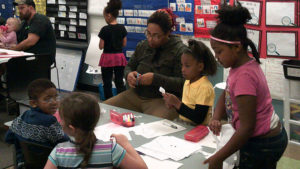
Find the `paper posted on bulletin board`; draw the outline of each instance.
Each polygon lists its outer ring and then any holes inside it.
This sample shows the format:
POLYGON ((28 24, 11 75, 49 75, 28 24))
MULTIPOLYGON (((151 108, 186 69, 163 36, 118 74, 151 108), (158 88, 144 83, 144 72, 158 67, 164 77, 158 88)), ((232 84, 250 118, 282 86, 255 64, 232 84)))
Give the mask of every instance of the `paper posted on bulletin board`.
MULTIPOLYGON (((284 59, 271 58, 263 59, 262 58, 260 59, 261 63, 260 65, 265 75, 272 98, 278 100, 283 100, 284 94, 284 80, 285 80, 283 71, 282 62, 284 59)), ((223 80, 224 81, 226 82, 226 80, 229 74, 229 69, 224 69, 223 80)))

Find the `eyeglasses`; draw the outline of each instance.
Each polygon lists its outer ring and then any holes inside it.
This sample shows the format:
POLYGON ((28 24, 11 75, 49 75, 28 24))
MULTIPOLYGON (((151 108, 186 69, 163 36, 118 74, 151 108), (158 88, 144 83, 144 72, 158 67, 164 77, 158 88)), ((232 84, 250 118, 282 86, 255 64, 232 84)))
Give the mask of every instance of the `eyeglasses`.
POLYGON ((148 39, 151 37, 153 41, 154 40, 158 40, 164 35, 158 35, 160 34, 154 33, 152 36, 151 33, 147 30, 146 29, 144 33, 145 35, 148 39))
POLYGON ((51 97, 47 98, 49 97, 43 99, 42 101, 41 99, 42 102, 47 103, 53 103, 54 101, 58 102, 56 101, 60 101, 61 97, 59 96, 54 96, 56 97, 51 97))

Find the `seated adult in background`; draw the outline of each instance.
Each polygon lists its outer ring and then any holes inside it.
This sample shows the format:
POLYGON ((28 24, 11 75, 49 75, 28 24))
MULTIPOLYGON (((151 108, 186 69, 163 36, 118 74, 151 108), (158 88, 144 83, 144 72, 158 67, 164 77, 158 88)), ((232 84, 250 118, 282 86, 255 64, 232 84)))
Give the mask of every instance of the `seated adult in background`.
POLYGON ((153 115, 171 120, 179 117, 174 108, 168 109, 165 105, 158 87, 162 86, 166 91, 174 94, 180 97, 183 88, 184 80, 181 74, 181 56, 183 52, 188 47, 181 41, 180 37, 171 34, 172 29, 175 27, 175 17, 171 10, 167 9, 162 9, 153 13, 148 20, 147 24, 147 28, 145 32, 147 39, 139 42, 133 55, 130 59, 127 66, 125 68, 125 77, 130 88, 114 97, 113 97, 103 103, 124 108, 131 110, 153 115))
POLYGON ((49 67, 55 61, 56 47, 56 41, 55 34, 53 30, 52 25, 49 19, 45 16, 36 12, 35 8, 35 4, 33 0, 16 0, 16 4, 18 5, 19 14, 21 21, 22 19, 21 27, 17 34, 18 45, 10 49, 14 50, 23 51, 38 54, 50 54, 51 59, 49 59, 49 67))

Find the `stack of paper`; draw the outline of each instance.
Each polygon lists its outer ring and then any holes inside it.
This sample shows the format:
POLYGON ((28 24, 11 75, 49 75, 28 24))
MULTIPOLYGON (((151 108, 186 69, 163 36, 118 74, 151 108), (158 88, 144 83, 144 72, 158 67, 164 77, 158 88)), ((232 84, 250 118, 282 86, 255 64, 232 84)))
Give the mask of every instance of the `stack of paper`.
POLYGON ((193 153, 201 149, 201 145, 200 147, 199 144, 191 142, 172 136, 161 136, 141 146, 136 149, 137 150, 147 155, 151 156, 160 160, 165 160, 169 158, 174 160, 177 161, 181 160, 189 156, 193 153))
POLYGON ((154 122, 141 125, 132 128, 136 135, 141 135, 146 138, 152 138, 168 134, 173 133, 184 130, 185 128, 177 124, 165 119, 165 120, 156 121, 154 122))

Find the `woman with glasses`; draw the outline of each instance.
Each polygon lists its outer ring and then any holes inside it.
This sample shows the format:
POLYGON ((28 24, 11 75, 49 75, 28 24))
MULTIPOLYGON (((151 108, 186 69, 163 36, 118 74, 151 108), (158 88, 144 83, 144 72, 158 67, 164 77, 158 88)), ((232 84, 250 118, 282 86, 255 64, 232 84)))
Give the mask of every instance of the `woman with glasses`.
POLYGON ((178 117, 178 115, 174 109, 168 109, 165 105, 160 92, 158 88, 163 87, 168 92, 173 93, 180 97, 184 81, 181 74, 181 56, 186 47, 178 36, 170 34, 175 27, 175 16, 170 9, 160 9, 153 13, 149 18, 147 24, 147 28, 145 32, 146 40, 139 42, 133 55, 125 68, 125 77, 130 88, 116 96, 104 102, 104 103, 156 116, 172 120, 178 117))

